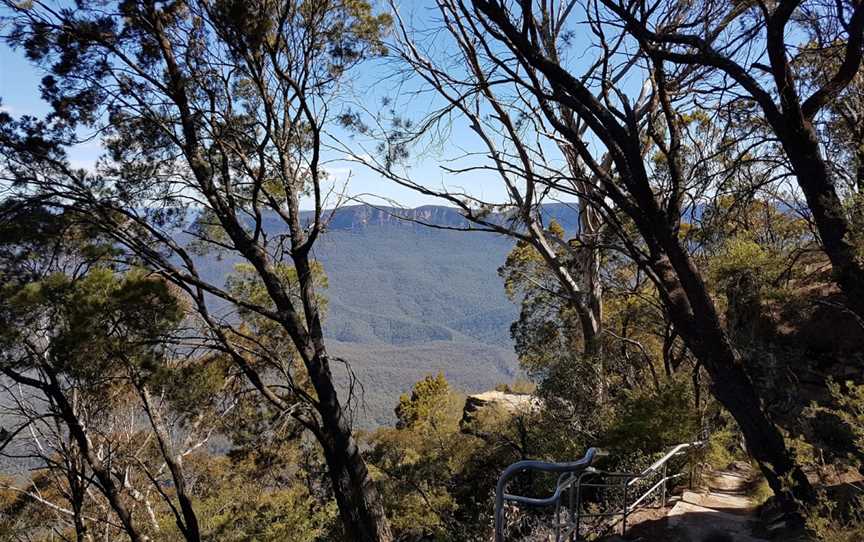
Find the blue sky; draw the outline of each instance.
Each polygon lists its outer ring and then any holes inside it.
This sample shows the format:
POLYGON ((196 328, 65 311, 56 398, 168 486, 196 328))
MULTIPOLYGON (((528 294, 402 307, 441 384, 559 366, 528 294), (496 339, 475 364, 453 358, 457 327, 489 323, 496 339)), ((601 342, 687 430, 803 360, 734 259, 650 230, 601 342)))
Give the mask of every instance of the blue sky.
MULTIPOLYGON (((441 200, 422 194, 381 178, 374 172, 358 164, 339 160, 339 154, 332 151, 326 155, 328 168, 337 190, 358 201, 384 205, 394 202, 408 208, 431 204, 445 204, 441 200)), ((12 50, 4 43, 0 42, 0 97, 2 109, 14 117, 25 115, 43 116, 49 112, 49 106, 41 99, 39 88, 41 78, 46 74, 28 62, 21 51, 12 50)), ((412 168, 413 177, 428 185, 439 187, 443 184, 451 185, 455 184, 478 197, 500 201, 504 196, 504 190, 500 182, 493 176, 454 179, 443 172, 437 165, 433 155, 412 168)), ((389 69, 380 64, 370 67, 369 74, 362 77, 356 82, 360 92, 371 98, 372 103, 364 104, 370 108, 379 107, 380 96, 389 90, 380 86, 380 78, 375 75, 375 71, 389 69)), ((97 139, 77 146, 70 150, 70 159, 75 166, 90 168, 103 151, 97 139)), ((462 129, 456 129, 451 135, 454 148, 471 144, 474 135, 462 129)), ((349 134, 337 130, 333 134, 352 146, 349 134)), ((450 149, 442 149, 442 153, 447 154, 450 149)), ((411 108, 411 103, 402 103, 407 107, 411 108)))
MULTIPOLYGON (((445 142, 415 161, 410 173, 412 179, 430 187, 440 188, 444 186, 457 189, 489 202, 506 202, 506 194, 501 180, 491 173, 472 173, 455 176, 445 172, 440 166, 447 159, 467 151, 473 152, 480 149, 476 135, 462 123, 456 122, 451 127, 445 142)), ((421 194, 381 178, 374 172, 359 164, 342 161, 338 152, 329 150, 324 156, 336 190, 355 200, 378 204, 387 204, 395 202, 404 207, 413 207, 429 204, 445 204, 442 200, 421 194)), ((40 99, 39 84, 44 74, 25 59, 21 51, 14 51, 0 41, 0 97, 3 109, 13 116, 47 114, 49 107, 40 99)), ((386 63, 373 63, 364 66, 361 74, 354 83, 353 94, 369 110, 380 110, 382 96, 393 96, 397 91, 395 85, 386 77, 392 73, 386 63)), ((435 106, 435 98, 430 95, 412 96, 404 91, 398 103, 399 110, 416 119, 435 106)), ((81 167, 91 167, 102 151, 98 140, 93 140, 70 149, 70 157, 74 165, 81 167)), ((431 10, 423 3, 409 3, 403 15, 415 22, 427 23, 431 10)), ((332 134, 348 145, 356 148, 361 142, 351 140, 350 136, 337 128, 332 134)), ((370 142, 366 148, 373 148, 370 142)))

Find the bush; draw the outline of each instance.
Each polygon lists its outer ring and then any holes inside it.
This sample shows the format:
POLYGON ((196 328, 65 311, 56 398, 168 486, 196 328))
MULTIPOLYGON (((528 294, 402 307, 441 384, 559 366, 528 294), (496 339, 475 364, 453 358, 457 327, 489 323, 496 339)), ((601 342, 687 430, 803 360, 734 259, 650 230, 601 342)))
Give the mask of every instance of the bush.
POLYGON ((856 384, 848 380, 842 385, 833 381, 828 381, 828 388, 830 395, 830 403, 826 405, 812 404, 806 412, 814 428, 815 433, 830 444, 835 453, 844 454, 856 467, 861 468, 864 463, 864 384, 856 384))
POLYGON ((694 440, 699 431, 698 414, 694 411, 691 389, 686 382, 672 381, 659 391, 634 390, 625 395, 615 410, 614 418, 603 439, 606 446, 617 453, 626 454, 636 452, 647 454, 659 453, 674 445, 694 440))
POLYGON ((836 500, 830 499, 823 493, 820 498, 818 505, 812 508, 806 520, 807 528, 815 539, 824 542, 858 542, 864 539, 864 497, 858 497, 846 503, 846 505, 839 504, 836 500))

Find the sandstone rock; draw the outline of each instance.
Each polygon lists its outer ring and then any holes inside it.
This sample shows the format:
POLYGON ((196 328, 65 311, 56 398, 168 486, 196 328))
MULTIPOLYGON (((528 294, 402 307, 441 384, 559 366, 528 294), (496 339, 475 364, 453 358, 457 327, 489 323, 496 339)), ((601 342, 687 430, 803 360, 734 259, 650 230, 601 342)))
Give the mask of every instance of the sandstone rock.
POLYGON ((463 416, 460 424, 463 428, 474 420, 480 411, 489 408, 498 408, 509 414, 515 414, 529 412, 539 406, 539 399, 529 394, 520 394, 497 391, 489 391, 478 394, 470 395, 466 398, 465 405, 463 411, 463 416))

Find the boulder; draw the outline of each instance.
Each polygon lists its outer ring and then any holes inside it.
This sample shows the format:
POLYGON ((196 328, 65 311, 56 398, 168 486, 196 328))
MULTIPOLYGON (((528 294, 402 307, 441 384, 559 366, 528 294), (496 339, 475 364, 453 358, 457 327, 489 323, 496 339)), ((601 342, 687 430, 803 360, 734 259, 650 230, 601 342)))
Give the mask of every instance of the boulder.
POLYGON ((479 412, 485 409, 494 408, 513 415, 528 412, 536 409, 539 405, 539 399, 533 395, 527 394, 521 394, 498 391, 488 391, 482 393, 467 396, 463 410, 463 414, 460 425, 464 428, 474 420, 479 412))

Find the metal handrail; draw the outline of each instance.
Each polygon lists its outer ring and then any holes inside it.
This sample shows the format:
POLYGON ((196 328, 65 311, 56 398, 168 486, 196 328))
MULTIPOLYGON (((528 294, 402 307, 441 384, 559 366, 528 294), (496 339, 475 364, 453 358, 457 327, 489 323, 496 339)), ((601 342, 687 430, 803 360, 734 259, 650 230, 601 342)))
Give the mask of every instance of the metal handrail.
POLYGON ((573 462, 557 463, 529 460, 524 460, 510 465, 502 473, 496 485, 495 516, 495 542, 504 542, 504 502, 508 501, 529 506, 546 506, 558 503, 564 487, 557 483, 555 493, 545 498, 533 498, 509 494, 505 493, 506 486, 510 479, 518 473, 529 470, 535 471, 561 473, 566 475, 581 471, 590 466, 596 457, 601 454, 597 448, 590 448, 582 459, 573 462))
POLYGON ((593 517, 613 517, 621 515, 621 519, 608 525, 609 530, 622 523, 622 534, 625 534, 628 516, 653 493, 662 487, 663 491, 661 500, 665 506, 668 481, 681 477, 683 473, 668 474, 668 462, 673 458, 684 453, 689 449, 704 445, 703 441, 678 444, 647 468, 638 473, 608 472, 595 469, 592 464, 596 457, 607 454, 595 448, 589 449, 584 457, 578 461, 565 463, 553 463, 538 461, 522 461, 512 464, 503 471, 496 486, 495 519, 495 542, 504 542, 504 501, 534 507, 555 505, 555 530, 557 542, 579 536, 579 530, 583 519, 593 517), (554 492, 550 496, 543 498, 534 498, 504 493, 510 479, 518 473, 528 470, 561 473, 554 492), (623 504, 621 510, 609 512, 585 513, 581 512, 582 492, 583 487, 594 487, 601 488, 620 487, 623 492, 623 504), (662 467, 662 478, 630 504, 628 504, 628 489, 640 481, 658 472, 662 467), (569 491, 569 522, 561 523, 561 496, 565 491, 569 491), (587 483, 582 480, 589 475, 599 475, 609 478, 619 478, 621 483, 587 483))
MULTIPOLYGON (((639 508, 636 508, 657 490, 662 487, 663 491, 661 499, 662 506, 666 506, 666 495, 668 482, 684 475, 683 473, 668 474, 668 462, 673 458, 683 454, 686 450, 702 446, 705 441, 695 441, 677 445, 661 458, 638 474, 602 472, 596 472, 605 476, 614 477, 629 478, 626 484, 622 484, 623 494, 623 503, 621 511, 602 514, 581 514, 581 495, 577 494, 576 511, 576 525, 574 530, 578 536, 579 521, 584 517, 621 516, 621 519, 608 525, 606 529, 612 529, 621 522, 623 536, 626 532, 627 520, 629 515, 639 508), (628 498, 627 488, 633 486, 640 481, 659 471, 662 466, 662 477, 646 491, 639 496, 632 504, 628 504, 628 498)), ((614 487, 614 484, 592 484, 593 487, 614 487)))
POLYGON ((640 477, 644 477, 652 473, 657 471, 660 467, 665 465, 671 458, 681 454, 683 450, 690 448, 701 446, 705 443, 702 441, 694 441, 694 442, 678 444, 664 456, 646 469, 641 472, 640 477))

